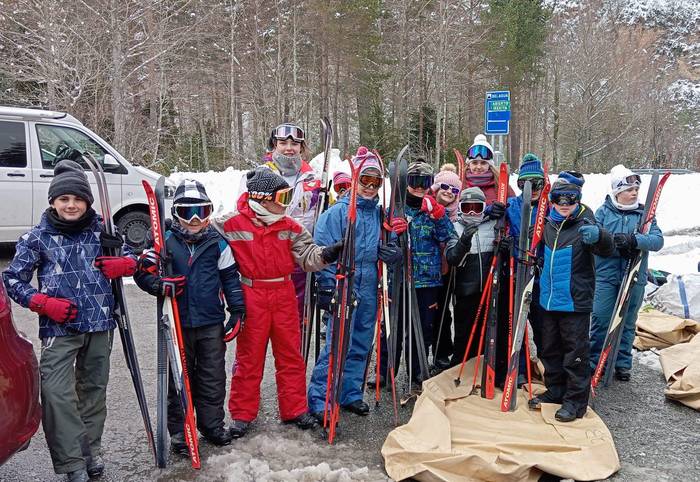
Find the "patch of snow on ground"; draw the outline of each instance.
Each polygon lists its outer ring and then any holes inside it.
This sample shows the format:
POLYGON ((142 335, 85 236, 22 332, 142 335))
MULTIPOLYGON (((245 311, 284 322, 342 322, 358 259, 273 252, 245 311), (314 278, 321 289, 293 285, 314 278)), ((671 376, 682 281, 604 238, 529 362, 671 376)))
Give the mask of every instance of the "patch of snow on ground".
POLYGON ((659 373, 663 373, 662 366, 661 368, 660 358, 656 351, 649 350, 645 351, 641 351, 633 350, 633 357, 636 358, 639 363, 646 366, 659 373))

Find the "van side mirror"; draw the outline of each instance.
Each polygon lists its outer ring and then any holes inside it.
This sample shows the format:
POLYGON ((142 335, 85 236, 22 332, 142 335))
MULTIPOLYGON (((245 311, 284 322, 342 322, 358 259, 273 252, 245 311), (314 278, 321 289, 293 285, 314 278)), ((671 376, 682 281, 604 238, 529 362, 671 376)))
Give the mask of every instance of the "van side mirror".
POLYGON ((107 168, 118 168, 120 165, 118 161, 110 154, 106 153, 104 156, 103 162, 103 166, 107 168))

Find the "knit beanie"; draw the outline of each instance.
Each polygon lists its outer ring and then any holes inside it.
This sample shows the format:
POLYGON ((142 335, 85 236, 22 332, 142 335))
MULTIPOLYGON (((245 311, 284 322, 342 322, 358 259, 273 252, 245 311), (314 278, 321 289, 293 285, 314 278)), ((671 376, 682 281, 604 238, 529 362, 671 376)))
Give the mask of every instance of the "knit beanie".
POLYGON ((521 179, 544 178, 544 172, 542 163, 539 157, 531 153, 527 153, 523 158, 520 165, 518 179, 521 179))
POLYGON ((375 154, 369 151, 367 147, 363 146, 359 146, 356 153, 352 160, 355 167, 359 167, 362 163, 361 173, 369 169, 373 168, 377 170, 381 176, 383 172, 382 166, 379 160, 375 154))
POLYGON ((207 194, 203 185, 196 180, 184 179, 178 185, 174 193, 173 204, 196 204, 211 203, 211 201, 207 194))
POLYGON ((559 174, 557 179, 552 186, 551 190, 551 194, 558 192, 576 192, 580 194, 585 181, 582 174, 575 171, 561 171, 559 174))
POLYGON ((432 166, 426 162, 421 158, 409 164, 407 170, 407 175, 431 176, 434 174, 432 166))
POLYGON ((468 162, 472 160, 481 159, 487 161, 490 165, 494 166, 494 159, 493 148, 489 142, 484 134, 478 134, 474 139, 473 143, 467 151, 467 160, 468 162), (479 150, 474 148, 478 146, 483 146, 490 151, 490 158, 488 159, 481 155, 478 155, 479 150))
POLYGON ((351 176, 348 174, 342 171, 336 171, 333 175, 332 181, 334 186, 336 186, 342 184, 350 184, 351 182, 351 176))
POLYGON ((621 192, 636 187, 638 188, 641 183, 641 178, 623 165, 620 164, 613 167, 610 172, 611 189, 611 193, 614 197, 621 192), (639 183, 630 182, 628 179, 635 176, 639 183))
POLYGON ((50 184, 48 192, 48 199, 50 204, 56 198, 65 194, 72 194, 81 198, 88 202, 89 205, 93 205, 94 199, 89 182, 83 168, 76 162, 67 158, 57 163, 54 169, 54 176, 50 184))
POLYGON ((460 197, 460 202, 486 202, 486 198, 483 192, 480 188, 476 187, 471 187, 466 189, 462 190, 460 197))
POLYGON ((435 194, 439 189, 441 183, 446 183, 453 187, 460 188, 461 190, 461 181, 459 177, 456 173, 449 171, 439 171, 434 178, 434 183, 431 187, 431 189, 435 194))
POLYGON ((247 187, 250 199, 261 200, 273 200, 275 192, 289 187, 288 183, 279 175, 268 168, 263 167, 259 167, 252 170, 247 173, 247 187))

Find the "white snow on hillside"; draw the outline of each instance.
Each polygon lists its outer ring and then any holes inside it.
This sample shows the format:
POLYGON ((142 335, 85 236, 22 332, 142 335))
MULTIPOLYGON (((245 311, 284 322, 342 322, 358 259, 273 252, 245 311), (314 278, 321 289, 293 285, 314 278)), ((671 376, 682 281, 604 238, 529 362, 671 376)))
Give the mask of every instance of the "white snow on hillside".
MULTIPOLYGON (((650 267, 678 274, 696 272, 700 256, 700 240, 696 237, 700 230, 700 209, 689 200, 696 199, 700 186, 700 173, 680 175, 672 175, 665 186, 657 212, 657 222, 665 235, 665 247, 658 253, 652 253, 650 260, 650 267)), ((183 179, 196 179, 204 184, 217 212, 228 212, 234 210, 243 172, 229 168, 221 172, 210 171, 201 173, 178 172, 171 175, 170 180, 176 184, 183 179)), ((602 204, 610 188, 608 174, 587 174, 583 192, 583 202, 594 210, 602 204)), ((333 151, 330 171, 331 175, 335 170, 349 171, 348 162, 340 160, 337 149, 333 151)), ((644 200, 650 176, 645 174, 639 199, 644 200)), ((310 164, 319 170, 323 159, 317 156, 310 164)), ((516 175, 512 175, 510 184, 517 193, 516 175)), ((557 177, 551 176, 552 182, 557 177)))

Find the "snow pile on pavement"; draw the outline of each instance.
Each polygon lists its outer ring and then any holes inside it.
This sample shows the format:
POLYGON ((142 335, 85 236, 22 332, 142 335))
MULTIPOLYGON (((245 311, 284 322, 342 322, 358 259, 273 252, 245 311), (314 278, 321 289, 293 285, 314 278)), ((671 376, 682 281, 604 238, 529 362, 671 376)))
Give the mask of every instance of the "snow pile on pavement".
POLYGON ((656 350, 638 351, 635 349, 633 349, 633 358, 636 358, 639 363, 659 373, 663 373, 658 352, 656 350))
POLYGON ((223 480, 240 482, 303 481, 308 482, 317 481, 348 482, 356 480, 389 480, 380 468, 371 470, 367 467, 357 467, 352 461, 358 459, 349 447, 342 444, 331 446, 308 433, 299 433, 296 429, 282 432, 260 434, 236 441, 235 446, 230 453, 208 457, 206 465, 208 470, 200 475, 199 480, 223 480))

